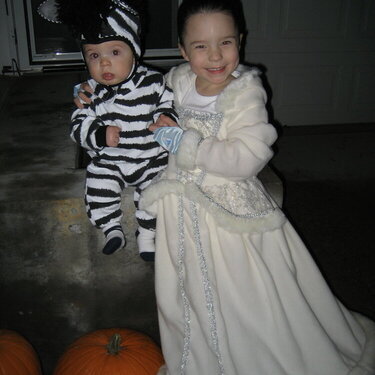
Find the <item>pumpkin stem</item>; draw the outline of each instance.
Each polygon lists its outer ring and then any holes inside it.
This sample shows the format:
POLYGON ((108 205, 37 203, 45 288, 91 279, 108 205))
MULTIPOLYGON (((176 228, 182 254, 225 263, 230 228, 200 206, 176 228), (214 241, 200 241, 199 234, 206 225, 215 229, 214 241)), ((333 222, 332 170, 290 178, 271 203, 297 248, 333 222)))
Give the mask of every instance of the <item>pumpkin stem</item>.
POLYGON ((108 352, 108 354, 112 355, 116 355, 119 354, 121 347, 120 348, 121 340, 121 335, 118 333, 114 333, 109 342, 106 346, 106 348, 108 352))

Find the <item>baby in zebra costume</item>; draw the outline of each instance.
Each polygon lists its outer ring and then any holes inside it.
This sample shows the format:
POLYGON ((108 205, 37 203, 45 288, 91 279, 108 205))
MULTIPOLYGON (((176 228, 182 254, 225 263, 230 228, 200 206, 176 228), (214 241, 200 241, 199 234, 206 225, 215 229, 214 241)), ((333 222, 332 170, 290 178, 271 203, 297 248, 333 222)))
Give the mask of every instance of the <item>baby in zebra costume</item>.
POLYGON ((139 225, 136 235, 140 255, 145 260, 153 260, 155 248, 154 243, 156 219, 137 207, 140 194, 157 174, 167 166, 168 154, 153 138, 153 133, 147 128, 154 122, 169 124, 177 119, 173 106, 173 92, 166 86, 163 74, 141 64, 140 17, 134 6, 119 0, 46 0, 39 8, 39 13, 48 20, 67 24, 80 39, 83 55, 91 77, 88 83, 92 89, 91 102, 73 112, 71 127, 71 138, 79 145, 87 150, 92 160, 87 167, 85 198, 88 216, 94 226, 101 228, 106 238, 102 253, 111 254, 126 245, 126 239, 122 227, 121 195, 124 187, 135 186, 134 199, 136 210, 135 214, 139 225))

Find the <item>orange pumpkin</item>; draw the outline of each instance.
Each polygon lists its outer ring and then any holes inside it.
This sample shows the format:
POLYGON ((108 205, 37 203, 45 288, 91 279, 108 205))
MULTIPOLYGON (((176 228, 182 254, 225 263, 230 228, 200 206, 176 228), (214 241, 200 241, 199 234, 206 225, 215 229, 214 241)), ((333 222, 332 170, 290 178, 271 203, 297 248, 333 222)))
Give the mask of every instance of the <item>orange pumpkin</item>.
POLYGON ((58 362, 53 375, 97 374, 104 375, 155 375, 158 371, 164 361, 160 348, 147 336, 141 333, 129 329, 119 328, 112 328, 98 330, 80 337, 69 346, 58 362))
POLYGON ((29 342, 22 336, 15 331, 4 329, 0 329, 0 375, 41 375, 40 361, 35 351, 29 342))

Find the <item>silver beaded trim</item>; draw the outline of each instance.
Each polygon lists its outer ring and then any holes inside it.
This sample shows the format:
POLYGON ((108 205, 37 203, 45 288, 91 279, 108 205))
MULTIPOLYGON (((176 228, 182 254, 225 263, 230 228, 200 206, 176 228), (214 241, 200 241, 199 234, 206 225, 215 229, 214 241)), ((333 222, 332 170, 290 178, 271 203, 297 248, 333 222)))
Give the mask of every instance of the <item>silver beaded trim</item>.
POLYGON ((219 375, 224 375, 224 369, 221 355, 219 345, 215 312, 213 294, 210 280, 209 280, 207 264, 202 245, 201 240, 199 223, 197 210, 197 206, 194 202, 190 201, 190 207, 193 225, 194 238, 202 276, 203 284, 204 291, 209 322, 210 326, 210 332, 211 342, 212 348, 217 358, 218 364, 219 375))
POLYGON ((184 325, 184 330, 183 351, 181 359, 180 374, 183 375, 185 372, 186 365, 188 358, 190 350, 191 331, 190 324, 190 311, 191 309, 190 304, 186 295, 184 284, 184 271, 185 269, 184 264, 185 252, 184 243, 185 239, 184 222, 183 212, 184 206, 183 197, 181 194, 178 199, 178 229, 179 233, 178 254, 178 273, 179 285, 183 303, 184 325))
POLYGON ((183 129, 194 128, 202 133, 204 137, 213 136, 217 136, 221 126, 222 122, 224 116, 223 113, 217 113, 201 112, 194 110, 181 108, 177 108, 177 112, 179 116, 179 120, 183 129))
POLYGON ((211 209, 213 212, 215 208, 220 211, 224 214, 229 214, 236 218, 241 219, 253 219, 265 217, 276 211, 276 209, 265 196, 261 202, 266 202, 267 204, 262 209, 254 210, 251 205, 252 213, 249 208, 248 213, 239 214, 230 210, 222 204, 220 204, 217 200, 224 202, 226 201, 224 199, 220 200, 219 199, 215 199, 202 190, 198 184, 197 192, 201 193, 200 195, 202 198, 201 203, 206 205, 207 209, 211 209))

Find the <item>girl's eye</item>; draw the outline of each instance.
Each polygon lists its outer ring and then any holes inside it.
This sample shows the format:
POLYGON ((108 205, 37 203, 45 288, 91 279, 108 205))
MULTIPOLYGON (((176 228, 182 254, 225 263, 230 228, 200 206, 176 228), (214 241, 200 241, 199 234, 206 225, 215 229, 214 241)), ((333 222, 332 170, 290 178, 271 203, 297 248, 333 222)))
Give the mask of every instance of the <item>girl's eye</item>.
POLYGON ((203 45, 197 45, 196 44, 195 49, 202 49, 206 47, 203 45))
POLYGON ((118 50, 113 50, 113 55, 117 56, 118 55, 120 54, 120 51, 118 50))
POLYGON ((221 43, 224 45, 228 45, 232 44, 232 41, 230 40, 226 40, 221 43))
POLYGON ((97 59, 99 57, 98 53, 91 53, 89 57, 92 59, 97 59))

